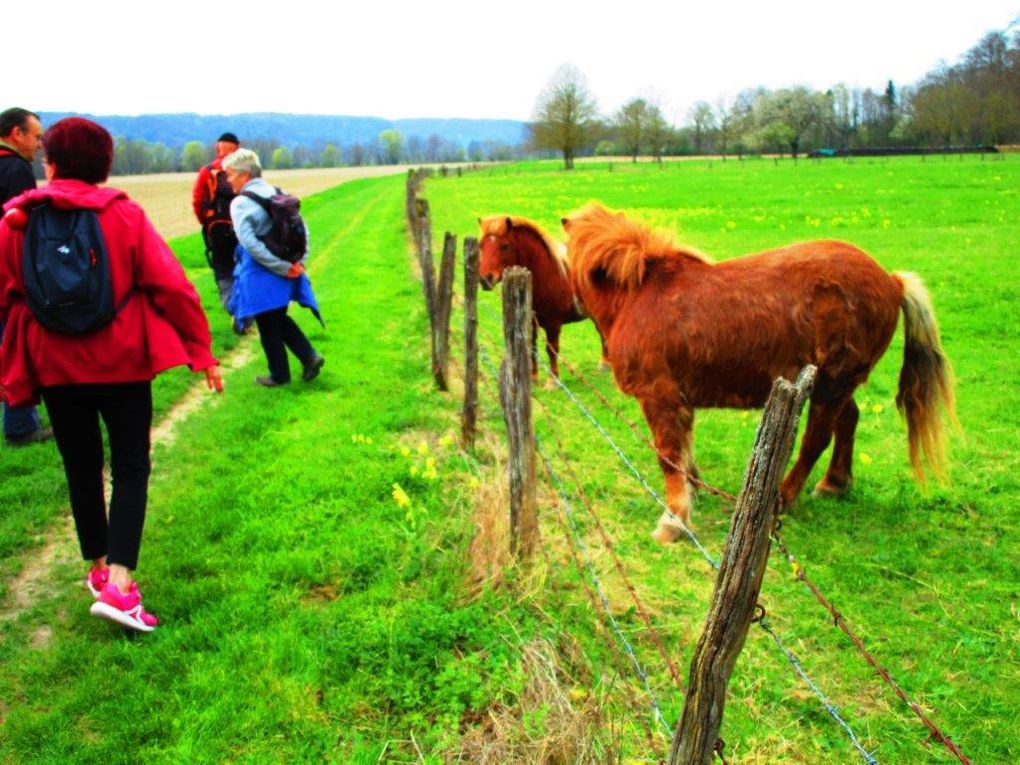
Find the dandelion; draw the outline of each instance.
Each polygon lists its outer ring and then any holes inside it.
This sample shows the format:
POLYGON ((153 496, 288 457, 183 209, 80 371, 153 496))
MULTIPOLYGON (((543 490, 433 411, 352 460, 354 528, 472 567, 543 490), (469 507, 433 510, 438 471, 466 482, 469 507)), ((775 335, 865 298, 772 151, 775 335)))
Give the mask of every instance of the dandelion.
POLYGON ((392 496, 394 500, 399 507, 410 507, 411 501, 409 497, 402 487, 397 483, 392 484, 392 496))
POLYGON ((480 482, 478 478, 472 475, 468 482, 469 487, 473 490, 477 490, 480 486, 480 482))
POLYGON ((426 441, 422 440, 419 444, 418 449, 417 448, 418 453, 424 455, 429 453, 429 447, 426 441))
POLYGON ((863 464, 867 465, 872 463, 872 459, 870 455, 864 452, 860 452, 860 460, 863 464))
POLYGON ((400 448, 400 452, 401 456, 405 457, 409 457, 411 454, 411 449, 405 445, 400 448))
POLYGON ((416 477, 418 475, 419 469, 417 465, 411 465, 409 469, 409 473, 412 477, 416 477))
POLYGON ((726 228, 730 230, 734 230, 737 226, 736 222, 731 220, 726 222, 726 228))
POLYGON ((444 434, 439 440, 439 447, 446 448, 453 445, 455 443, 455 439, 450 434, 444 434))
POLYGON ((575 687, 570 690, 569 695, 571 701, 576 702, 582 701, 588 697, 588 693, 586 689, 578 687, 575 687))
POLYGON ((880 404, 876 404, 871 407, 872 413, 877 414, 881 414, 884 410, 884 405, 880 404))

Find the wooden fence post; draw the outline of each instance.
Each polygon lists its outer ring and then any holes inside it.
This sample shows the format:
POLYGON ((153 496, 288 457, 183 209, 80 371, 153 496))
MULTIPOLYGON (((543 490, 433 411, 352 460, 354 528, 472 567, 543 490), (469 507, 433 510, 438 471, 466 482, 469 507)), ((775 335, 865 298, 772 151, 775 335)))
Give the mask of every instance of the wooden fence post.
POLYGON ((438 288, 435 298, 435 319, 432 324, 432 354, 433 374, 438 388, 443 391, 448 391, 447 371, 448 354, 449 324, 452 306, 452 298, 456 251, 456 235, 446 231, 444 239, 444 245, 440 268, 438 288))
POLYGON ((419 264, 422 274, 423 292, 430 325, 430 337, 434 336, 434 329, 436 321, 436 302, 435 269, 432 252, 431 221, 428 200, 423 198, 416 198, 416 217, 417 223, 416 236, 419 264))
POLYGON ((803 404, 810 395, 817 369, 809 364, 800 374, 795 385, 781 378, 775 381, 760 424, 732 521, 704 630, 692 658, 687 695, 682 716, 675 730, 668 765, 708 765, 715 749, 722 718, 728 681, 743 645, 757 605, 770 545, 770 536, 779 507, 779 484, 791 453, 803 404))
POLYGON ((464 263, 465 363, 464 398, 461 420, 461 447, 466 450, 473 450, 475 445, 477 409, 478 375, 477 298, 479 279, 479 250, 477 237, 467 237, 464 241, 464 263))
POLYGON ((530 337, 532 322, 531 274, 526 268, 512 267, 504 271, 502 295, 505 354, 500 375, 500 396, 508 433, 510 451, 508 465, 510 496, 510 553, 519 561, 528 562, 534 550, 537 534, 537 500, 535 458, 535 443, 531 407, 531 386, 530 337))

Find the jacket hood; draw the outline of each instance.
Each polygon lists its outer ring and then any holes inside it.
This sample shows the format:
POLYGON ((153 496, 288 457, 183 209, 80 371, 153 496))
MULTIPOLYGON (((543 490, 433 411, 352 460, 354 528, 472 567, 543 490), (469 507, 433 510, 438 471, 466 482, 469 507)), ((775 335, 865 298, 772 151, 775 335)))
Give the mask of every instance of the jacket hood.
POLYGON ((62 209, 88 209, 100 212, 117 199, 127 199, 125 191, 113 188, 96 186, 82 181, 70 179, 55 179, 43 188, 29 190, 7 202, 4 206, 5 211, 17 206, 25 210, 44 202, 50 202, 56 207, 62 209))

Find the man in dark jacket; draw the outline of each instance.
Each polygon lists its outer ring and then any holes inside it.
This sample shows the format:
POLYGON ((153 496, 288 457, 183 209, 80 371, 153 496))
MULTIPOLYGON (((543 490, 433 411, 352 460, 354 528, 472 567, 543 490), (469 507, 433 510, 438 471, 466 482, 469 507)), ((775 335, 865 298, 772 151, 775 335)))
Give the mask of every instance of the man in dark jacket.
MULTIPOLYGON (((32 164, 39 147, 43 132, 38 115, 21 108, 14 107, 0 113, 0 206, 25 191, 36 187, 32 164)), ((52 436, 52 428, 41 428, 37 411, 34 406, 10 407, 3 403, 3 428, 6 444, 18 446, 46 440, 52 436)), ((2 341, 3 326, 0 322, 0 341, 2 341)))

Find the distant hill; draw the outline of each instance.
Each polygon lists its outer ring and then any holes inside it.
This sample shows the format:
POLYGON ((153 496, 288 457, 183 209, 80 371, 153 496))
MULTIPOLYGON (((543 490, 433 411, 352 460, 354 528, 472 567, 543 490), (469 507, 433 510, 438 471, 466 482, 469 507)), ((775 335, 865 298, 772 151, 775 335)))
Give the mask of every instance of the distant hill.
MULTIPOLYGON (((235 132, 243 142, 261 140, 278 141, 281 145, 291 148, 298 146, 320 146, 330 142, 342 147, 374 144, 381 132, 392 128, 401 131, 406 141, 416 136, 423 142, 436 135, 445 142, 466 148, 473 142, 515 146, 524 140, 525 123, 512 120, 444 119, 409 119, 389 120, 373 117, 310 115, 275 113, 254 113, 227 115, 204 115, 183 113, 130 116, 79 114, 101 123, 115 136, 163 144, 175 150, 193 139, 209 144, 225 131, 235 132)), ((46 112, 41 115, 45 125, 72 114, 67 112, 46 112)))

